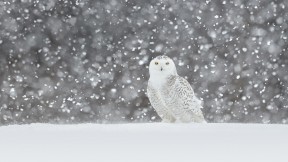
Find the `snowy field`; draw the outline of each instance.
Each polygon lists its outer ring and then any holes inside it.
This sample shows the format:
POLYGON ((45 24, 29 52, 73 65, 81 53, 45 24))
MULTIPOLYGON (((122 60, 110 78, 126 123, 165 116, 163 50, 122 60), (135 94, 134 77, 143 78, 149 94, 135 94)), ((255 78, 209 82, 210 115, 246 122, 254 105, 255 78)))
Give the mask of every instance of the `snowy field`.
POLYGON ((105 161, 122 162, 156 161, 163 162, 198 162, 202 161, 213 162, 245 162, 252 161, 256 162, 287 161, 288 137, 288 125, 282 125, 244 124, 174 124, 152 123, 150 124, 125 124, 107 125, 91 124, 69 125, 61 125, 39 124, 6 126, 0 127, 0 161, 3 162, 99 162, 105 161))

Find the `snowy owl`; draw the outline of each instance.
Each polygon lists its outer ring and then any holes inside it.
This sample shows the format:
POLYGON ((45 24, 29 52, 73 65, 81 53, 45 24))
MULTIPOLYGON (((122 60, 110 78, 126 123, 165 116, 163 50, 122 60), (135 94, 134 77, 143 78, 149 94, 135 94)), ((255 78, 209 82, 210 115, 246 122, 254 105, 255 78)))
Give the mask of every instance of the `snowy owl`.
POLYGON ((194 122, 205 123, 205 120, 201 110, 201 102, 195 95, 193 90, 188 81, 181 77, 177 74, 176 67, 173 61, 169 57, 165 56, 158 56, 151 61, 149 67, 149 71, 150 77, 148 82, 147 93, 149 99, 151 104, 162 119, 162 122, 194 122))

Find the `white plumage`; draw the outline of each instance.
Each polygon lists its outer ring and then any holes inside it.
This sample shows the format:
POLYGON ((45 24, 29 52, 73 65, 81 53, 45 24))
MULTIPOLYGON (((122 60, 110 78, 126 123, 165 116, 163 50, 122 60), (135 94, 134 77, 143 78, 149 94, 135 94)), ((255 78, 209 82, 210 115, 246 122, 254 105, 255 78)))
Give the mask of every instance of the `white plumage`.
POLYGON ((198 122, 202 123, 205 122, 201 109, 202 107, 201 102, 195 95, 193 90, 188 81, 178 75, 174 62, 169 57, 165 56, 158 56, 150 62, 149 68, 149 72, 150 76, 148 83, 147 94, 151 104, 162 119, 163 122, 198 122))

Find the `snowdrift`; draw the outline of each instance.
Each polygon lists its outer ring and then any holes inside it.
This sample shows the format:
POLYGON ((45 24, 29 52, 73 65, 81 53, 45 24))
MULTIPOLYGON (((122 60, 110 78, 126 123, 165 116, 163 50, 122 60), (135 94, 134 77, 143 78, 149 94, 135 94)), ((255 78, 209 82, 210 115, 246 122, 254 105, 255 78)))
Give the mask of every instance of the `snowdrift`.
POLYGON ((151 123, 147 124, 121 124, 109 125, 91 124, 69 125, 58 125, 42 124, 22 125, 4 126, 0 127, 0 162, 100 162, 104 161, 119 162, 140 162, 144 161, 175 162, 213 162, 245 162, 252 161, 256 162, 287 161, 288 139, 288 125, 242 124, 176 124, 151 123))

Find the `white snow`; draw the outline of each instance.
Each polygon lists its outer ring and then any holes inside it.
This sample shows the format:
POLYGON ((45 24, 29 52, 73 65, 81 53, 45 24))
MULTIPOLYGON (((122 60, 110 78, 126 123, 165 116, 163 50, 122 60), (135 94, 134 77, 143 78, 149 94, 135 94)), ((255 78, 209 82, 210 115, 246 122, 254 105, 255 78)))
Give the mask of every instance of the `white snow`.
POLYGON ((140 162, 144 161, 151 162, 155 161, 162 162, 227 162, 245 162, 252 161, 256 162, 287 161, 288 135, 288 125, 246 124, 176 124, 150 123, 148 124, 116 124, 114 125, 102 124, 57 125, 43 124, 21 125, 5 126, 0 127, 0 162, 102 162, 106 161, 117 162, 140 162))

